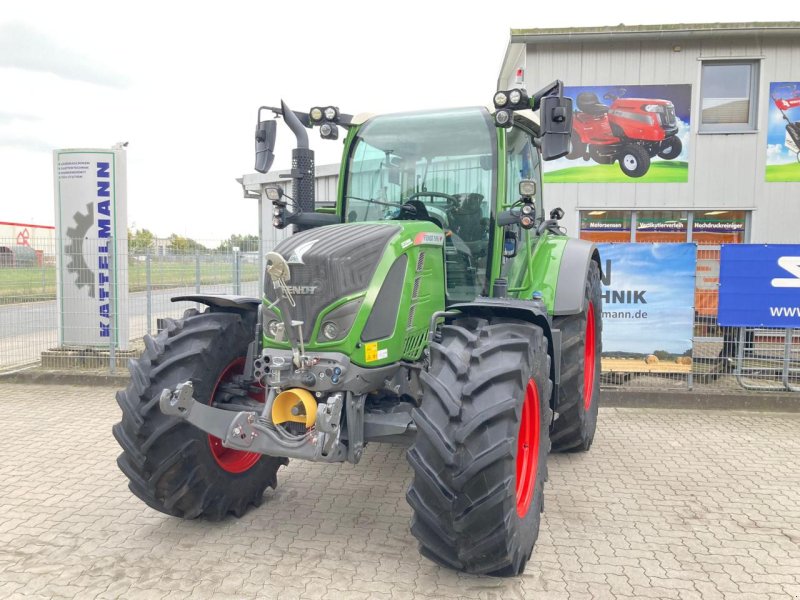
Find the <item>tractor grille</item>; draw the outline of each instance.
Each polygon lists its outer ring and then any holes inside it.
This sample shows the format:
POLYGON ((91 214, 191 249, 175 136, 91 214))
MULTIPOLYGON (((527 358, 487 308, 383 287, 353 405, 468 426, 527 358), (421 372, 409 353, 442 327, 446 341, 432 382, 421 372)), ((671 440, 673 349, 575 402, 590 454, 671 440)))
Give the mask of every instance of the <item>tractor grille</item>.
POLYGON ((674 106, 670 105, 665 106, 665 111, 660 115, 662 122, 662 126, 665 128, 673 128, 677 126, 677 121, 674 106))
MULTIPOLYGON (((344 224, 312 229, 292 236, 279 243, 275 248, 289 263, 290 279, 287 284, 292 291, 296 306, 291 311, 291 319, 305 321, 302 327, 304 341, 309 342, 314 325, 321 310, 339 298, 366 290, 388 243, 401 230, 398 225, 368 224, 344 224)), ((270 279, 266 276, 264 295, 272 303, 278 297, 270 279)))

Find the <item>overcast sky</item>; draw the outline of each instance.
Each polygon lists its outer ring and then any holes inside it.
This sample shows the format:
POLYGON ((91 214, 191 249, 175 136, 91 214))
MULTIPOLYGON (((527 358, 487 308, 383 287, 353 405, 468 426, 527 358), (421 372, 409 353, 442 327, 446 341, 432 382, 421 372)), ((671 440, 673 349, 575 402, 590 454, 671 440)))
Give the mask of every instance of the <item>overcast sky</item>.
MULTIPOLYGON (((208 3, 146 2, 4 2, 0 18, 0 220, 53 224, 52 149, 70 147, 106 147, 128 141, 129 224, 165 236, 173 232, 203 240, 223 239, 232 233, 257 233, 256 202, 244 199, 235 178, 253 170, 253 133, 257 106, 286 100, 294 109, 305 110, 316 104, 336 104, 345 112, 382 112, 490 103, 511 27, 549 27, 690 22, 800 20, 797 4, 728 3, 722 16, 708 4, 693 1, 625 3, 625 14, 611 1, 484 3, 406 0, 398 2, 223 2, 208 3)), ((338 160, 342 142, 322 142, 316 133, 310 136, 320 165, 338 160)), ((280 124, 275 169, 288 167, 292 135, 280 124)), ((529 86, 545 84, 527 73, 529 86)))

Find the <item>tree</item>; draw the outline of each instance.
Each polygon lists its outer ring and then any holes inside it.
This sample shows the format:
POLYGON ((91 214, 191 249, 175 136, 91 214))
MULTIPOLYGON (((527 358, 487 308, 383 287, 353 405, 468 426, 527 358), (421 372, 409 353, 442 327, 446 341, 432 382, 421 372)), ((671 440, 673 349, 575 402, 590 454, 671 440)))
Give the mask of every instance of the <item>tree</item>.
POLYGON ((144 253, 148 248, 152 249, 155 244, 155 235, 147 229, 135 230, 128 229, 128 245, 130 254, 139 253, 144 253))
POLYGON ((236 234, 232 234, 229 238, 221 242, 216 251, 225 252, 231 252, 234 247, 238 247, 243 252, 255 252, 259 250, 259 240, 258 236, 250 234, 242 235, 236 234))
POLYGON ((209 250, 205 246, 190 238, 177 235, 173 233, 169 237, 168 247, 171 252, 182 253, 200 250, 205 251, 209 250))

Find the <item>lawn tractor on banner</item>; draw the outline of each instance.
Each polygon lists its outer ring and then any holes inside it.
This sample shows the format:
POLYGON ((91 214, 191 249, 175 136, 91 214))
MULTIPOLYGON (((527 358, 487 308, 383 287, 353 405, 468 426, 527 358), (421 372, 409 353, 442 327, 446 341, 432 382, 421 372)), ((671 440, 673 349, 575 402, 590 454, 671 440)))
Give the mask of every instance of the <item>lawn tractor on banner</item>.
POLYGON ((143 357, 131 363, 131 384, 117 395, 123 418, 112 431, 124 450, 117 461, 133 493, 156 510, 182 518, 238 516, 261 501, 266 488, 276 486, 278 470, 290 460, 358 463, 369 442, 403 443, 414 475, 406 496, 413 512, 411 529, 424 555, 451 569, 510 576, 523 572, 538 534, 549 451, 588 451, 593 441, 598 411, 601 335, 600 255, 592 244, 567 237, 559 225, 562 209, 543 214, 540 161, 562 157, 570 151, 572 106, 559 81, 530 96, 522 89, 497 92, 493 109, 467 108, 375 116, 342 114, 335 106, 316 106, 306 113, 293 111, 286 105, 259 108, 256 135, 256 169, 263 173, 272 166, 277 119, 282 118, 298 140, 292 156, 291 195, 278 186, 266 187, 276 228, 293 227, 293 234, 267 253, 263 298, 193 295, 172 299, 207 305, 202 313, 192 308, 154 337, 146 337, 143 357), (315 128, 328 140, 346 131, 336 209, 315 211, 314 160, 306 130, 315 128))
POLYGON ((650 167, 651 158, 657 156, 666 160, 676 159, 682 151, 682 143, 677 136, 678 126, 674 105, 671 101, 659 99, 624 98, 625 88, 604 94, 604 98, 610 105, 602 104, 594 92, 580 92, 576 99, 578 110, 574 117, 571 152, 567 155, 568 159, 591 159, 600 164, 613 164, 616 160, 624 174, 635 179, 645 175, 650 167))
POLYGON ((776 90, 776 93, 783 93, 787 96, 780 98, 773 94, 772 100, 779 111, 783 120, 787 122, 786 129, 786 145, 789 150, 795 152, 798 162, 800 162, 800 121, 792 121, 787 114, 787 111, 800 107, 800 92, 795 85, 788 85, 776 90))

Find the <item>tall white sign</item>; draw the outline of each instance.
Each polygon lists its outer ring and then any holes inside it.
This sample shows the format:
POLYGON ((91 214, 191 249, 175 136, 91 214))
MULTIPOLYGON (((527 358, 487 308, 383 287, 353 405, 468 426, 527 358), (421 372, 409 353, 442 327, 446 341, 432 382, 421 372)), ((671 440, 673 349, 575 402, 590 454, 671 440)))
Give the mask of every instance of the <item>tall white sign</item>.
POLYGON ((54 151, 54 171, 57 253, 57 300, 59 307, 59 342, 62 347, 81 347, 92 346, 127 350, 129 337, 128 313, 127 206, 126 154, 123 148, 109 150, 97 149, 67 149, 54 151))

